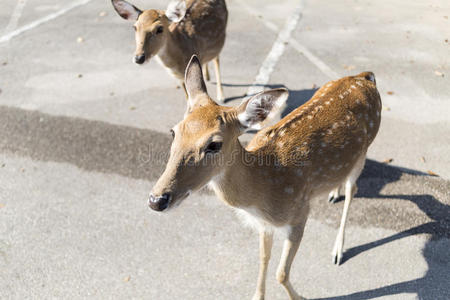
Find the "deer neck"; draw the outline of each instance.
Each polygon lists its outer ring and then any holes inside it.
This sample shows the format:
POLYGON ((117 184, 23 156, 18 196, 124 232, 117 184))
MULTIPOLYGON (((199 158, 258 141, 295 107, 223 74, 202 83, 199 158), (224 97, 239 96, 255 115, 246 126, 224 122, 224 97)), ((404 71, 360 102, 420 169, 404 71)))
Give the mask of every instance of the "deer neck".
POLYGON ((256 196, 257 192, 253 183, 260 182, 263 172, 262 167, 257 162, 257 156, 244 148, 236 138, 231 156, 225 159, 225 165, 221 173, 216 176, 211 180, 210 185, 219 198, 231 206, 240 208, 249 207, 255 204, 252 201, 259 200, 256 196))
POLYGON ((177 36, 178 33, 175 31, 168 31, 165 39, 164 43, 161 48, 158 52, 157 57, 159 58, 160 62, 167 70, 170 74, 179 79, 182 80, 184 79, 184 72, 185 66, 187 62, 183 53, 183 49, 180 48, 177 36))

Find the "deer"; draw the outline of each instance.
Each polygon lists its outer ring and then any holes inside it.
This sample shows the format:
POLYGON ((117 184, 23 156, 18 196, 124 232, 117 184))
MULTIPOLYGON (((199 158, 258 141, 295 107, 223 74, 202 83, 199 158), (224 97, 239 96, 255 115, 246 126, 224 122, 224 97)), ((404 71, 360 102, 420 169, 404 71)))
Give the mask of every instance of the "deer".
POLYGON ((141 10, 129 2, 122 0, 112 0, 112 4, 117 13, 124 19, 134 22, 136 48, 133 60, 136 64, 141 65, 155 56, 158 62, 164 66, 171 75, 180 81, 187 98, 184 76, 185 69, 192 55, 196 53, 205 71, 206 78, 209 82, 208 62, 214 62, 218 101, 224 101, 223 91, 221 81, 219 55, 225 42, 228 11, 224 0, 189 0, 173 1, 169 3, 165 11, 155 9, 141 10))
POLYGON ((341 225, 332 254, 336 263, 342 259, 345 223, 349 206, 355 192, 356 181, 363 168, 367 151, 378 131, 381 118, 381 100, 376 86, 374 73, 366 72, 329 82, 320 88, 311 99, 291 112, 273 125, 266 125, 282 109, 289 93, 287 89, 282 88, 267 90, 245 99, 236 107, 221 106, 209 97, 203 77, 200 59, 193 55, 186 69, 185 79, 188 96, 188 106, 184 118, 171 129, 173 139, 166 168, 153 187, 148 200, 148 206, 153 210, 161 212, 177 206, 192 193, 209 184, 219 199, 232 208, 259 232, 259 249, 260 255, 259 272, 254 299, 264 299, 267 269, 271 254, 274 231, 282 232, 285 236, 282 254, 276 273, 276 277, 288 294, 289 299, 303 299, 296 291, 290 281, 290 270, 304 232, 312 198, 334 191, 344 186, 345 202, 341 225), (258 130, 247 146, 243 148, 238 137, 249 130, 258 130))

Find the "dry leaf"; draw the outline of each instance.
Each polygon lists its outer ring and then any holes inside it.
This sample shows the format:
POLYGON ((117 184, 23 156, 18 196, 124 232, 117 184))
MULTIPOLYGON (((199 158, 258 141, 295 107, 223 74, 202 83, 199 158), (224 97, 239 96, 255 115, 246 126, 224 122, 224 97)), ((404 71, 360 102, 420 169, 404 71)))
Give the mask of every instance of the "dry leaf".
POLYGON ((444 16, 445 19, 448 19, 448 16, 444 16))
POLYGON ((6 61, 1 64, 4 66, 6 66, 8 63, 6 61))
POLYGON ((351 65, 345 65, 343 66, 346 70, 350 70, 348 71, 355 69, 355 66, 351 65))
POLYGON ((77 76, 78 78, 82 78, 84 76, 82 74, 78 74, 77 76))
POLYGON ((395 93, 392 91, 388 91, 387 94, 389 95, 393 95, 395 93))
POLYGON ((426 162, 425 157, 422 156, 421 159, 421 160, 424 164, 426 162))
POLYGON ((85 42, 84 41, 83 37, 78 37, 77 40, 78 44, 79 43, 85 42))
POLYGON ((2 168, 6 166, 6 164, 4 162, 1 166, 2 168))
POLYGON ((445 39, 445 43, 448 43, 448 39, 445 39))
POLYGON ((444 73, 441 72, 436 70, 435 72, 434 70, 435 75, 438 76, 444 77, 444 73))
POLYGON ((123 280, 125 282, 129 282, 131 278, 131 276, 130 275, 126 276, 123 280))
POLYGON ((132 106, 131 105, 130 110, 135 110, 137 108, 134 106, 132 106))
POLYGON ((393 160, 393 158, 389 158, 385 160, 382 162, 387 164, 392 162, 393 160))
POLYGON ((440 176, 434 172, 430 170, 428 170, 427 173, 432 176, 440 176))

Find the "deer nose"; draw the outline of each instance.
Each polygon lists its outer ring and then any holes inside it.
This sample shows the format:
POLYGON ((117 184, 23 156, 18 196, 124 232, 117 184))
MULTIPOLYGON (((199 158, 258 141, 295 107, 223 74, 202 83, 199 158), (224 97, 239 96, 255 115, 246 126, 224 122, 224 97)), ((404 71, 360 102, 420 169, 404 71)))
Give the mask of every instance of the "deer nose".
POLYGON ((162 211, 166 209, 169 205, 171 199, 171 195, 169 193, 165 193, 161 196, 159 197, 155 197, 152 193, 149 198, 148 204, 150 208, 156 211, 162 211))
POLYGON ((140 64, 144 63, 145 59, 145 54, 140 54, 142 55, 136 55, 134 59, 135 63, 140 64))

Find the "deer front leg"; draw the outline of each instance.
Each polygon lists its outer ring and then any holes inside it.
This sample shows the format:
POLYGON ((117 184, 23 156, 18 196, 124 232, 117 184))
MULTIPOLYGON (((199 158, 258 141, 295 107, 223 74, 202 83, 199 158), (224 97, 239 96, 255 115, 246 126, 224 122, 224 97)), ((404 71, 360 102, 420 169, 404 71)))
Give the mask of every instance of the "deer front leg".
POLYGON ((205 76, 205 80, 208 81, 210 81, 210 76, 208 67, 208 63, 205 63, 203 66, 203 72, 205 76))
POLYGON ((220 69, 219 57, 218 55, 215 59, 214 57, 215 75, 217 87, 217 99, 219 102, 223 102, 224 99, 222 86, 221 82, 220 69))
POLYGON ((304 231, 304 226, 306 222, 306 217, 305 220, 302 224, 290 228, 287 239, 285 240, 282 254, 280 262, 277 271, 277 279, 283 286, 287 292, 290 300, 300 300, 305 298, 298 295, 292 286, 289 280, 289 277, 291 266, 297 251, 304 231))
POLYGON ((271 255, 271 251, 273 242, 273 233, 265 228, 260 229, 259 238, 260 263, 256 292, 251 300, 263 300, 265 296, 265 287, 267 271, 268 266, 271 255))

